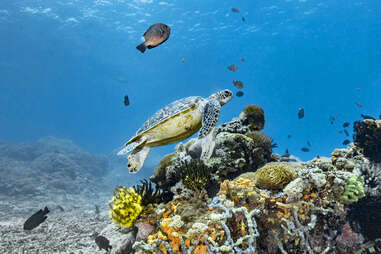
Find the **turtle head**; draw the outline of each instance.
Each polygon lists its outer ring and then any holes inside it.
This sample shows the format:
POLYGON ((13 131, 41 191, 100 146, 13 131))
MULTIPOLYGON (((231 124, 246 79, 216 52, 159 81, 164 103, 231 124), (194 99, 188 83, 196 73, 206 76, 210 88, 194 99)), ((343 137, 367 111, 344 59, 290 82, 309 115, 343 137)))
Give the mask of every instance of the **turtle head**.
POLYGON ((209 98, 214 98, 218 100, 221 106, 225 104, 231 100, 233 96, 233 92, 228 89, 224 89, 226 90, 222 90, 216 93, 211 95, 209 98))

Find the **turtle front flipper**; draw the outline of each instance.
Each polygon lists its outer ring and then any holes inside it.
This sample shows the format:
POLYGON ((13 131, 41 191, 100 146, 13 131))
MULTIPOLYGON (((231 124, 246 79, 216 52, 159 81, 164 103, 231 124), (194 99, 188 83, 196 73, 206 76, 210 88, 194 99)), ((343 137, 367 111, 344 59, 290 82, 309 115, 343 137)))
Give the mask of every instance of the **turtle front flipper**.
POLYGON ((148 146, 143 146, 143 148, 139 149, 135 149, 128 157, 128 162, 127 166, 129 170, 130 173, 137 173, 142 167, 147 157, 150 150, 150 147, 148 146))
POLYGON ((139 139, 137 139, 131 143, 127 145, 121 150, 116 154, 118 155, 125 155, 136 149, 137 149, 141 147, 146 143, 147 139, 148 138, 143 137, 139 139))
POLYGON ((198 138, 203 138, 209 134, 210 132, 215 126, 217 124, 220 112, 221 106, 218 100, 216 99, 210 99, 206 104, 204 108, 203 116, 202 121, 202 126, 199 132, 198 138))
POLYGON ((200 130, 198 138, 201 139, 201 146, 202 148, 201 159, 205 161, 211 157, 214 150, 215 144, 213 133, 213 130, 218 121, 221 105, 217 99, 210 99, 206 104, 204 108, 203 116, 202 121, 202 126, 200 130))

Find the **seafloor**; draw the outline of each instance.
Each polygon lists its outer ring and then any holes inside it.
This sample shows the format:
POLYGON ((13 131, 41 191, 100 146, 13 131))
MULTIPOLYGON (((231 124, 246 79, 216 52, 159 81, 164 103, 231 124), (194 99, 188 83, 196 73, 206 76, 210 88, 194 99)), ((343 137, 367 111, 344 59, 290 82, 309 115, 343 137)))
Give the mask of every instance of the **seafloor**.
POLYGON ((259 106, 249 105, 235 118, 216 127, 213 132, 214 151, 211 158, 200 160, 203 144, 196 138, 177 145, 174 152, 163 157, 150 179, 134 186, 118 187, 113 191, 109 189, 106 175, 110 167, 105 157, 88 154, 68 141, 51 138, 43 139, 32 145, 20 145, 0 143, 0 253, 219 253, 381 253, 381 120, 355 121, 353 141, 346 149, 335 149, 329 157, 317 157, 306 163, 287 153, 283 155, 273 153, 274 141, 262 131, 265 124, 264 112, 259 106), (50 210, 47 220, 31 231, 23 231, 23 223, 31 214, 46 205, 50 210), (112 249, 94 241, 99 235, 108 239, 112 249))

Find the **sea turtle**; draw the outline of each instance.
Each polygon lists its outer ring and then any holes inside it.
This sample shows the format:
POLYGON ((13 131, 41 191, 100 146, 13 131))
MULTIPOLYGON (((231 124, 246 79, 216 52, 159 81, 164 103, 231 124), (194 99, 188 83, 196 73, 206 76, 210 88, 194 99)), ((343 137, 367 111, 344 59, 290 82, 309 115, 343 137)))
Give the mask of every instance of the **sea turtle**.
POLYGON ((131 174, 138 172, 143 165, 151 147, 171 144, 188 138, 200 129, 198 138, 203 140, 201 159, 210 158, 214 148, 211 135, 208 135, 217 123, 221 106, 225 104, 232 98, 233 94, 231 91, 226 89, 213 94, 207 98, 197 96, 193 96, 177 100, 156 112, 153 116, 146 121, 141 128, 137 131, 135 136, 125 143, 125 147, 117 155, 125 155, 131 152, 128 158, 128 162, 127 166, 131 174))

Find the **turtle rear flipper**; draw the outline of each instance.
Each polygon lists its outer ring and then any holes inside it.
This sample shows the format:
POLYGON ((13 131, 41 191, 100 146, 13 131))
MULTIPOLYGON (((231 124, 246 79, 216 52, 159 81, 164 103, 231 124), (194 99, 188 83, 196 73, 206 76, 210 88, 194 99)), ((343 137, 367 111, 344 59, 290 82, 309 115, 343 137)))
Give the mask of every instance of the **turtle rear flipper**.
POLYGON ((144 136, 143 138, 137 139, 131 143, 127 145, 121 150, 116 154, 119 155, 125 155, 131 152, 136 149, 141 148, 139 147, 143 147, 147 140, 144 136))
POLYGON ((212 130, 209 134, 201 139, 201 144, 202 152, 200 157, 202 161, 204 161, 210 159, 213 153, 215 146, 215 141, 213 133, 213 131, 212 130))
POLYGON ((199 132, 198 138, 202 138, 208 135, 213 128, 214 128, 218 121, 219 116, 221 107, 220 102, 216 99, 210 99, 206 104, 204 108, 203 116, 202 121, 202 126, 199 132))
POLYGON ((135 149, 128 157, 128 161, 127 168, 128 168, 130 173, 137 173, 142 167, 147 157, 150 150, 150 147, 148 146, 144 146, 140 149, 135 149))

